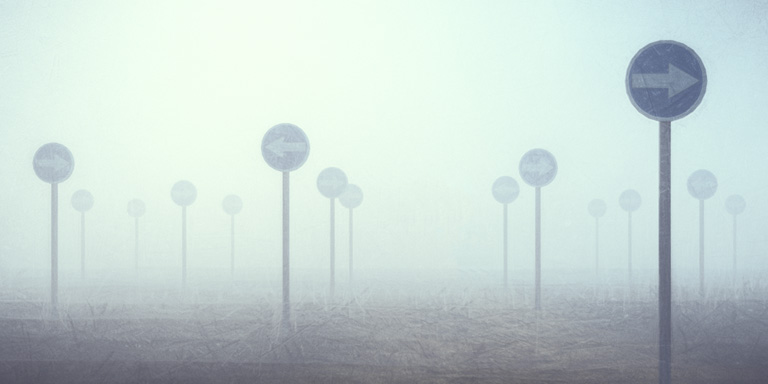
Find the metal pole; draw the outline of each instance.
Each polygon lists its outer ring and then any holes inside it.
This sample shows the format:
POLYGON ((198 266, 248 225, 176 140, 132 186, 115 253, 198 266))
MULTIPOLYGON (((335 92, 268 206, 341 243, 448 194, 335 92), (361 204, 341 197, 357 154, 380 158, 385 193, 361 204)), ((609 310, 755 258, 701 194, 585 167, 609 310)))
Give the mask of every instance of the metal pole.
POLYGON ((136 272, 138 275, 139 261, 139 226, 138 217, 136 217, 135 220, 135 253, 134 257, 135 267, 136 272))
POLYGON ((81 212, 81 278, 85 279, 85 212, 81 212))
POLYGON ((51 186, 51 300, 53 315, 58 316, 58 183, 52 183, 51 186))
POLYGON ((632 282, 632 213, 628 211, 628 284, 631 290, 632 282))
POLYGON ((535 310, 541 310, 541 188, 536 186, 535 191, 535 310))
POLYGON ((231 275, 234 276, 235 251, 235 214, 231 215, 231 275))
POLYGON ((659 121, 660 136, 659 167, 660 172, 659 187, 659 384, 669 384, 671 380, 671 357, 672 334, 671 313, 671 121, 659 121))
POLYGON ((351 207, 349 210, 349 276, 350 284, 353 280, 353 210, 351 207))
POLYGON ((334 296, 335 286, 335 199, 331 198, 330 201, 330 297, 332 300, 334 296))
POLYGON ((186 233, 186 206, 182 206, 182 283, 183 287, 186 287, 187 269, 187 263, 186 254, 187 250, 186 233))
POLYGON ((508 287, 508 204, 504 203, 503 206, 503 266, 504 270, 503 272, 504 284, 504 288, 507 289, 508 287))
POLYGON ((704 200, 699 200, 699 262, 700 266, 699 281, 699 292, 700 296, 705 296, 705 275, 704 270, 705 266, 704 259, 704 200))
POLYGON ((732 279, 734 284, 736 283, 737 275, 737 215, 733 215, 733 275, 732 279))
POLYGON ((283 251, 282 255, 283 261, 283 305, 282 318, 283 326, 287 327, 290 323, 290 274, 289 251, 289 188, 289 172, 283 172, 283 251))
POLYGON ((595 220, 595 272, 596 276, 599 276, 599 218, 596 217, 595 220))

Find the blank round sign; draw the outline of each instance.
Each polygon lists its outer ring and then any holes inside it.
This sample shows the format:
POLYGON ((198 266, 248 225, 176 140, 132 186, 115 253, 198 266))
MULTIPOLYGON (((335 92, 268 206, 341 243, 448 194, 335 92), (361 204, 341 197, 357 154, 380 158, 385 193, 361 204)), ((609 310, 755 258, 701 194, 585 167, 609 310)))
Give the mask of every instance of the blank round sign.
POLYGON ((78 190, 72 195, 71 202, 74 209, 80 212, 85 212, 91 209, 94 203, 94 199, 92 195, 89 191, 85 190, 78 190))
POLYGON ((342 205, 343 206, 349 209, 354 209, 361 205, 363 198, 363 193, 361 189, 357 185, 351 184, 347 184, 345 191, 339 196, 339 200, 342 205))
POLYGON ((638 210, 642 202, 641 196, 636 190, 632 189, 628 189, 621 193, 619 200, 619 204, 622 209, 628 212, 632 212, 638 210))
POLYGON ((700 169, 692 173, 688 179, 687 184, 689 193, 695 198, 701 200, 705 200, 711 198, 716 192, 718 185, 715 175, 709 171, 704 169, 700 169))
POLYGON ((239 196, 235 195, 228 195, 223 199, 222 206, 225 212, 230 215, 234 215, 240 212, 243 204, 242 200, 239 196))
POLYGON ((138 199, 134 199, 129 201, 127 207, 127 211, 130 216, 136 218, 143 216, 145 213, 145 205, 143 201, 138 199))
POLYGON ((600 199, 593 199, 588 205, 588 210, 591 216, 598 218, 603 216, 606 212, 607 206, 604 200, 600 199))
POLYGON ((195 186, 190 182, 185 180, 181 180, 174 184, 171 191, 171 195, 172 199, 177 205, 182 206, 188 206, 192 204, 196 200, 197 192, 195 186))
POLYGON ((345 173, 341 169, 333 167, 329 167, 320 172, 317 179, 317 187, 323 196, 330 198, 334 198, 338 197, 343 193, 347 186, 348 181, 345 173))
POLYGON ((743 212, 746 206, 746 202, 744 198, 740 195, 730 195, 726 200, 725 205, 728 212, 733 215, 737 215, 743 212))
POLYGON ((518 197, 520 192, 518 183, 514 178, 507 176, 502 176, 497 178, 492 187, 492 193, 494 197, 499 203, 506 204, 513 202, 518 197))

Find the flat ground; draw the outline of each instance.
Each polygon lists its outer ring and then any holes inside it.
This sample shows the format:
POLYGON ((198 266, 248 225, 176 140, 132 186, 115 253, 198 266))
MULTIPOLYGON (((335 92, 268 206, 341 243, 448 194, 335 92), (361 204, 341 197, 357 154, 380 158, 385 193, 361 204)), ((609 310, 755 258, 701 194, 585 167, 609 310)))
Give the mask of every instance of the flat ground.
MULTIPOLYGON (((383 289, 340 290, 332 302, 310 286, 296 290, 290 326, 281 328, 279 292, 233 284, 224 289, 194 288, 181 295, 179 290, 149 288, 137 289, 102 284, 64 289, 58 316, 52 315, 48 303, 28 299, 23 292, 6 292, 0 304, 0 383, 416 383, 652 383, 657 381, 657 304, 649 288, 630 297, 619 288, 575 286, 544 287, 548 296, 542 311, 531 310, 529 287, 516 286, 508 290, 495 286, 397 286, 383 289)), ((694 300, 679 296, 674 306, 673 383, 765 383, 768 378, 768 304, 763 289, 750 289, 694 300)))

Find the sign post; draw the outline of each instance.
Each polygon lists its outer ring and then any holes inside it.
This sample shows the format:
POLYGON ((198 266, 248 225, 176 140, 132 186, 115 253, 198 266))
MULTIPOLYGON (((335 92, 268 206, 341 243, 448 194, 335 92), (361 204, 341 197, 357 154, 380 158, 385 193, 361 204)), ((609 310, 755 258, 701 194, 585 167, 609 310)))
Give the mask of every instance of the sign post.
POLYGON ((593 199, 588 205, 588 211, 591 216, 595 218, 595 275, 599 277, 599 218, 603 216, 606 212, 607 208, 605 201, 601 199, 593 199))
POLYGON ((134 218, 135 224, 135 247, 134 258, 135 270, 138 275, 139 261, 139 226, 138 221, 139 217, 143 216, 145 212, 145 205, 143 201, 138 199, 134 199, 128 202, 127 211, 130 216, 134 218))
POLYGON ((632 104, 642 115, 659 122, 659 294, 659 384, 669 384, 671 379, 671 121, 684 117, 693 111, 700 103, 705 93, 707 80, 705 69, 700 59, 693 50, 683 44, 673 41, 657 41, 642 48, 630 61, 625 80, 626 90, 632 104))
POLYGON ((636 211, 640 206, 642 201, 639 193, 633 189, 623 191, 619 198, 619 206, 628 213, 628 285, 631 293, 632 285, 632 212, 636 211))
POLYGON ((348 182, 347 177, 343 171, 338 168, 333 167, 329 167, 320 172, 317 179, 317 187, 321 194, 330 200, 330 292, 330 299, 333 300, 335 288, 335 198, 339 197, 346 189, 348 182))
POLYGON ((350 286, 353 282, 353 209, 361 205, 363 198, 362 190, 357 185, 351 184, 347 184, 345 191, 339 196, 339 200, 342 205, 343 206, 349 209, 349 278, 350 286))
POLYGON ((187 272, 187 251, 186 210, 187 206, 193 204, 197 196, 197 191, 194 185, 190 181, 182 180, 174 184, 171 191, 172 200, 178 205, 182 207, 182 286, 186 288, 187 272))
POLYGON ((733 270, 732 279, 734 285, 736 283, 737 273, 737 215, 741 214, 745 210, 746 202, 744 198, 740 195, 732 195, 727 198, 725 203, 726 209, 733 217, 733 232, 732 236, 733 242, 733 270))
POLYGON ((519 186, 517 182, 514 178, 507 176, 502 176, 497 178, 492 187, 492 193, 496 201, 503 204, 503 223, 502 227, 503 235, 503 276, 504 288, 508 290, 508 204, 514 201, 519 195, 519 186))
POLYGON ((522 157, 519 164, 519 172, 524 182, 531 186, 535 187, 535 310, 541 310, 541 187, 545 186, 553 181, 557 173, 557 163, 553 155, 549 152, 543 149, 532 149, 525 153, 522 157))
POLYGON ((72 174, 74 167, 74 158, 68 148, 58 143, 49 143, 40 147, 33 156, 33 168, 37 176, 43 181, 51 184, 51 295, 52 315, 58 316, 58 184, 67 180, 72 174))
POLYGON ((241 211, 242 207, 242 200, 239 196, 235 195, 227 195, 223 200, 222 205, 223 209, 227 214, 231 216, 231 275, 234 276, 235 254, 235 215, 241 211))
POLYGON ((691 174, 688 180, 687 185, 689 193, 695 198, 699 200, 699 278, 699 292, 700 296, 705 296, 705 281, 704 240, 704 200, 714 196, 718 186, 716 178, 709 170, 698 170, 691 174))
POLYGON ((283 300, 282 323, 287 328, 290 324, 290 296, 289 229, 289 192, 290 188, 289 177, 289 172, 299 168, 304 164, 308 156, 310 147, 306 134, 297 126, 285 122, 274 126, 267 131, 262 139, 261 150, 263 158, 270 167, 282 173, 283 188, 282 217, 283 240, 282 244, 283 300))
POLYGON ((93 195, 88 190, 78 190, 72 195, 71 202, 74 209, 81 213, 81 278, 85 278, 85 212, 91 209, 94 203, 93 195))

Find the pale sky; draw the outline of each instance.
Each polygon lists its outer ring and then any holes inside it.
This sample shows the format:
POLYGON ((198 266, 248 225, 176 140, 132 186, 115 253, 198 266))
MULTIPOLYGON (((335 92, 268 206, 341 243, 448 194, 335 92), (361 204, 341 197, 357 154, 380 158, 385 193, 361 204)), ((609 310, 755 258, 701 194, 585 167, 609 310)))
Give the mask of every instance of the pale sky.
MULTIPOLYGON (((133 265, 133 221, 125 211, 129 199, 145 200, 147 213, 140 221, 142 265, 151 268, 180 266, 180 208, 171 201, 170 188, 184 178, 197 185, 198 199, 189 209, 189 268, 229 268, 229 219, 220 206, 226 194, 241 195, 244 209, 236 216, 238 261, 243 267, 279 270, 281 259, 281 174, 265 164, 260 152, 261 138, 272 125, 291 122, 305 130, 312 149, 304 166, 291 173, 292 265, 324 272, 328 264, 328 201, 316 190, 316 176, 326 167, 339 167, 366 196, 355 212, 356 267, 363 268, 502 268, 501 205, 492 198, 491 185, 501 175, 513 176, 521 185, 520 197, 509 205, 511 269, 533 269, 534 189, 521 181, 517 163, 528 149, 545 148, 556 157, 559 169, 556 179, 542 190, 543 268, 593 268, 594 220, 586 210, 591 199, 605 199, 608 209, 600 223, 602 264, 609 268, 626 268, 626 215, 618 206, 619 193, 631 187, 639 191, 644 203, 633 216, 635 266, 653 270, 657 254, 658 123, 637 113, 625 93, 625 76, 630 60, 641 47, 658 40, 677 40, 695 50, 707 68, 708 90, 697 110, 672 124, 673 266, 681 269, 698 267, 698 202, 687 193, 686 180, 693 171, 704 168, 716 174, 720 188, 706 203, 706 251, 709 268, 731 268, 731 219, 723 206, 728 195, 744 195, 748 207, 740 217, 739 250, 743 266, 767 269, 768 165, 765 159, 768 94, 768 1, 188 1, 74 2, 0 1, 0 176, 5 181, 0 191, 0 269, 44 269, 49 267, 50 189, 32 170, 32 154, 46 142, 62 142, 73 154, 76 166, 70 179, 60 185, 60 262, 62 269, 79 269, 79 215, 69 203, 73 192, 85 188, 95 196, 94 208, 86 214, 90 268, 130 269, 133 265)), ((346 209, 337 204, 337 268, 345 272, 347 231, 346 209)))

